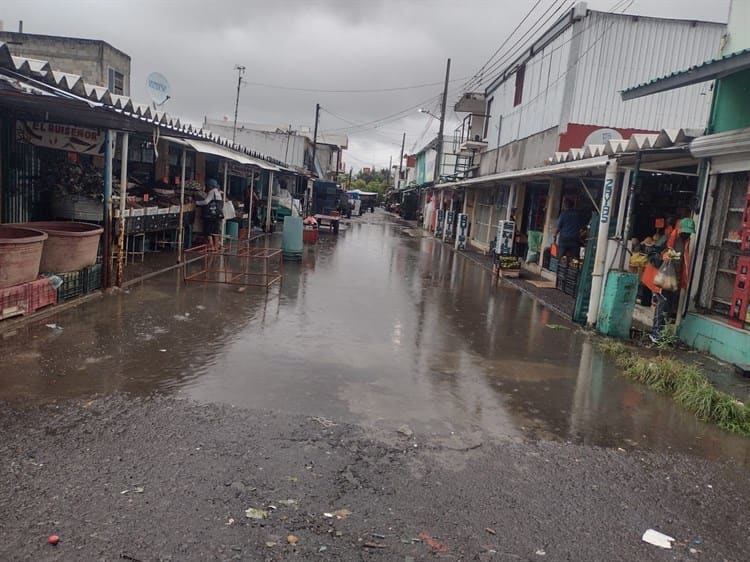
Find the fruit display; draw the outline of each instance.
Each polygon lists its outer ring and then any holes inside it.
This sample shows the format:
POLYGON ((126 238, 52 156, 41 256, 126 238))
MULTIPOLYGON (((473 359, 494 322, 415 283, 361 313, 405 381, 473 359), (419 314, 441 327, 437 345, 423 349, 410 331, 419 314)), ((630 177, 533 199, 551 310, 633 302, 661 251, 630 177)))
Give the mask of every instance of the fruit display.
POLYGON ((510 256, 501 256, 497 258, 500 269, 518 269, 522 266, 520 260, 518 257, 510 256))

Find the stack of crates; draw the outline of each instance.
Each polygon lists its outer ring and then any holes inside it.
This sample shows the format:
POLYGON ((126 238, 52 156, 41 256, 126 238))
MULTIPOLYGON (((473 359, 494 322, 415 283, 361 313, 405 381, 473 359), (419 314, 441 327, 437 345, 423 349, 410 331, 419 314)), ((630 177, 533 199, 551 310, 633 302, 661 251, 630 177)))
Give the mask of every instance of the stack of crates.
POLYGON ((0 320, 19 315, 31 314, 44 307, 53 304, 57 303, 57 293, 50 279, 46 278, 40 278, 33 281, 5 288, 0 290, 0 320))
POLYGON ((748 187, 742 221, 740 255, 737 261, 737 267, 734 287, 729 314, 729 321, 730 325, 740 328, 744 328, 750 321, 748 314, 748 306, 750 302, 750 183, 748 187))
POLYGON ((55 275, 62 279, 62 284, 58 287, 57 292, 58 301, 63 302, 65 301, 83 294, 83 287, 81 271, 72 271, 74 272, 60 273, 55 275))
POLYGON ((63 281, 57 290, 57 299, 61 302, 85 294, 90 293, 102 287, 102 264, 98 263, 91 266, 88 266, 78 271, 57 274, 63 281))

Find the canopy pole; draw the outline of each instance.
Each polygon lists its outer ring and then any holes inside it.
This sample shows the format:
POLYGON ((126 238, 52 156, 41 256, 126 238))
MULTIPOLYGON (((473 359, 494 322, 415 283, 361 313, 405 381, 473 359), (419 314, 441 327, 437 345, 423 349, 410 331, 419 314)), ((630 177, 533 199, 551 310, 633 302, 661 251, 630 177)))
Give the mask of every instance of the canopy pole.
POLYGON ((250 192, 248 214, 248 221, 247 236, 248 242, 251 238, 252 228, 252 222, 254 207, 254 187, 255 169, 252 169, 251 173, 250 184, 250 192))
MULTIPOLYGON (((228 177, 228 160, 225 160, 224 164, 223 187, 223 192, 222 197, 224 204, 226 201, 228 177)), ((226 218, 222 217, 221 223, 220 240, 220 245, 221 247, 224 243, 226 228, 226 218)))
POLYGON ((267 200, 266 233, 269 234, 271 233, 272 201, 272 195, 274 175, 274 171, 269 171, 268 192, 267 200))
POLYGON ((181 162, 181 173, 180 196, 180 201, 179 220, 177 237, 178 251, 178 256, 177 263, 182 263, 184 259, 184 202, 186 175, 186 148, 183 146, 181 162))
POLYGON ((113 157, 113 131, 107 128, 105 138, 105 157, 103 193, 104 197, 103 220, 104 225, 103 262, 103 287, 106 289, 111 287, 112 283, 112 236, 113 232, 112 217, 112 179, 113 157))
POLYGON ((125 216, 127 192, 128 164, 129 140, 129 133, 125 132, 122 135, 121 158, 120 183, 119 220, 118 245, 118 252, 116 278, 116 282, 117 286, 122 287, 124 278, 125 238, 125 226, 126 220, 125 216))
POLYGON ((590 327, 597 322, 601 299, 601 295, 604 285, 604 280, 608 248, 609 227, 611 220, 612 203, 616 197, 617 187, 618 167, 616 159, 611 159, 606 171, 601 203, 601 211, 599 211, 599 221, 590 295, 589 305, 587 315, 587 323, 590 327))

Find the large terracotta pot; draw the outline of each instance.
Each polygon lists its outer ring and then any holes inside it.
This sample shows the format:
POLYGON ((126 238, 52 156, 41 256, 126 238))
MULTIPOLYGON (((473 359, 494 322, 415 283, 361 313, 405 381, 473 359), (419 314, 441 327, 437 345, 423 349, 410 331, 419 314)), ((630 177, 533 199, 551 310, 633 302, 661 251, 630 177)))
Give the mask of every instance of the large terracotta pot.
POLYGON ((0 289, 27 282, 32 281, 39 275, 41 258, 45 241, 49 237, 44 231, 7 225, 0 225, 0 289))
POLYGON ((46 273, 63 273, 80 270, 96 263, 99 243, 103 228, 95 224, 76 222, 54 221, 46 222, 29 222, 19 226, 33 228, 45 232, 48 236, 43 249, 40 267, 40 271, 46 273))

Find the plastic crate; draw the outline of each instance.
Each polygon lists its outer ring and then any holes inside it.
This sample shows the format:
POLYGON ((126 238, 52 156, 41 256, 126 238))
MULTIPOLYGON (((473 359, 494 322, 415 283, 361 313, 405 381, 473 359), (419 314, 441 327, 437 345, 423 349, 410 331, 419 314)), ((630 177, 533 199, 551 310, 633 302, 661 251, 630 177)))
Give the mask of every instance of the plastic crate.
POLYGON ((49 305, 56 304, 58 296, 53 284, 49 278, 41 278, 27 284, 28 309, 28 313, 32 313, 39 309, 49 305))
POLYGON ((82 271, 76 271, 74 272, 55 274, 63 280, 63 283, 57 288, 57 295, 58 301, 64 301, 73 298, 82 294, 83 290, 82 271))
POLYGON ((144 232, 152 232, 157 231, 163 229, 163 225, 164 223, 163 219, 164 215, 151 214, 144 217, 144 232))
POLYGON ((750 185, 749 183, 748 188, 749 191, 747 195, 743 212, 742 225, 744 229, 750 229, 750 185))
POLYGON ((747 320, 748 306, 748 301, 750 297, 746 292, 740 291, 735 291, 730 306, 728 323, 733 326, 739 328, 743 328, 747 320))
POLYGON ((83 293, 89 293, 99 289, 102 287, 102 264, 99 263, 85 268, 81 271, 83 293))
POLYGON ((740 249, 742 252, 746 252, 750 251, 750 228, 743 228, 740 232, 740 249))
POLYGON ((126 219, 126 234, 139 234, 144 232, 144 216, 140 215, 141 216, 132 216, 126 219))
POLYGON ((19 315, 26 314, 29 310, 29 305, 27 284, 22 284, 0 289, 0 320, 19 315))

